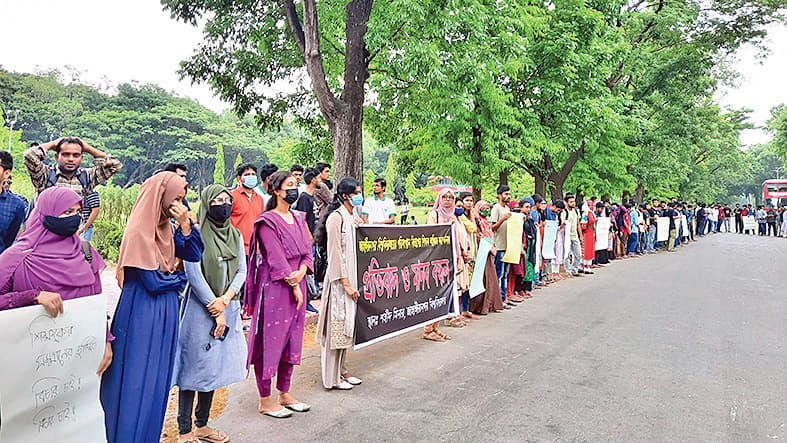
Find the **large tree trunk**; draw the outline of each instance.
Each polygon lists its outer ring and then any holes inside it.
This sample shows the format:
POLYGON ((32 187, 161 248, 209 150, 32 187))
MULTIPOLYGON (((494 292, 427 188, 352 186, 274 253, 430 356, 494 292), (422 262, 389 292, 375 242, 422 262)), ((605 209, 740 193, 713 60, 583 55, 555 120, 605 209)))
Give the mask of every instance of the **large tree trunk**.
POLYGON ((333 179, 335 183, 346 177, 352 177, 360 181, 363 181, 363 145, 362 141, 363 127, 363 113, 362 106, 354 107, 349 105, 346 111, 330 126, 331 130, 334 148, 334 164, 332 168, 333 179))
POLYGON ((507 168, 500 171, 499 172, 499 185, 508 185, 509 170, 507 168))
POLYGON ((534 192, 540 195, 545 198, 547 197, 546 190, 546 180, 540 172, 532 173, 534 180, 534 192))
MULTIPOLYGON (((478 124, 472 127, 472 139, 470 168, 471 172, 471 183, 473 191, 473 196, 475 202, 481 200, 481 194, 482 190, 481 185, 482 146, 481 143, 481 130, 478 124)), ((477 103, 474 109, 478 110, 479 106, 477 103)))
POLYGON ((334 180, 339 180, 345 177, 353 177, 359 180, 363 180, 363 148, 362 143, 364 86, 369 76, 368 70, 369 54, 364 38, 367 31, 367 23, 370 17, 373 0, 353 0, 345 5, 346 20, 345 27, 346 40, 344 75, 344 85, 341 96, 337 98, 330 89, 326 77, 321 54, 316 0, 303 0, 303 21, 302 25, 297 13, 297 8, 293 0, 284 0, 282 4, 287 21, 296 44, 303 58, 321 111, 331 131, 334 147, 334 163, 333 170, 334 180))
MULTIPOLYGON (((558 196, 558 198, 563 198, 563 186, 571 171, 581 157, 584 153, 585 146, 585 142, 583 141, 578 149, 571 152, 568 158, 559 171, 556 171, 550 174, 548 178, 548 182, 552 183, 554 186, 551 193, 552 197, 558 196)), ((551 166, 551 159, 549 163, 551 166)))
POLYGON ((635 190, 635 199, 639 204, 643 203, 645 195, 645 189, 642 183, 637 183, 637 186, 635 190))
POLYGON ((563 199, 564 194, 563 193, 563 183, 562 181, 560 182, 552 182, 553 186, 551 190, 550 194, 553 200, 558 199, 563 199))

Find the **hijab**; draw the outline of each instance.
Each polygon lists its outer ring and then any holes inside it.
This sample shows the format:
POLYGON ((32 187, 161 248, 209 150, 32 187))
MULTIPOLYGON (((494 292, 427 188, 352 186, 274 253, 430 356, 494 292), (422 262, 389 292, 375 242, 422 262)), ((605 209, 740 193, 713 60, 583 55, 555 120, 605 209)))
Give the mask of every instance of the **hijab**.
POLYGON ((457 222, 454 210, 456 205, 452 205, 448 208, 445 208, 442 203, 443 196, 453 192, 448 188, 442 188, 438 193, 432 210, 435 211, 438 216, 438 222, 443 223, 453 223, 457 222))
POLYGON ((140 188, 139 194, 129 217, 120 248, 116 274, 119 285, 123 287, 124 267, 133 267, 145 270, 157 270, 171 274, 176 268, 175 248, 173 233, 168 209, 178 194, 184 190, 187 185, 186 181, 173 172, 159 172, 144 182, 140 188))
POLYGON ((226 187, 218 184, 213 184, 206 187, 200 195, 200 206, 197 215, 204 247, 201 263, 202 273, 213 292, 218 297, 224 294, 238 270, 238 250, 240 231, 231 224, 229 217, 221 223, 208 217, 211 201, 224 192, 231 196, 226 187), (225 275, 221 262, 226 261, 228 269, 225 275))
POLYGON ((39 196, 37 204, 28 218, 26 230, 17 242, 0 255, 0 288, 13 278, 14 288, 36 289, 62 293, 63 298, 70 298, 93 295, 100 292, 100 281, 97 276, 106 265, 96 250, 91 247, 92 263, 86 260, 80 238, 75 234, 65 238, 46 229, 43 224, 44 217, 49 216, 57 217, 74 205, 82 201, 82 197, 72 190, 62 187, 52 187, 43 191, 39 196))
POLYGON ((485 200, 479 200, 475 205, 472 211, 473 215, 477 222, 479 229, 481 233, 481 237, 493 238, 494 234, 492 230, 491 224, 488 219, 488 218, 481 216, 480 211, 484 206, 490 206, 485 200))

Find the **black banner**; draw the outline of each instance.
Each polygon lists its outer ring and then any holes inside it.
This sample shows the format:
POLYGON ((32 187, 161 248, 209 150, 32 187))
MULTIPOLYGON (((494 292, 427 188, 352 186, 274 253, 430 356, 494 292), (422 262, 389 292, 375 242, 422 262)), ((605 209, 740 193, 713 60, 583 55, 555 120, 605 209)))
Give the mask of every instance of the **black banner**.
POLYGON ((454 309, 455 263, 451 225, 393 226, 364 226, 357 228, 357 259, 359 291, 361 295, 357 303, 355 350, 447 317, 454 309))

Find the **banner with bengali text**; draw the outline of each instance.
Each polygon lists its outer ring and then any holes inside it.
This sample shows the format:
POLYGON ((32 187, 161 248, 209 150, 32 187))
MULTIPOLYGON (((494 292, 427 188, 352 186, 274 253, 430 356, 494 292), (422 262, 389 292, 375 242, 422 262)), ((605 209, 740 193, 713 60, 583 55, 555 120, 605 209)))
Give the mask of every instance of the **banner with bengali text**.
POLYGON ((40 305, 0 311, 0 322, 4 327, 4 333, 0 337, 0 354, 4 357, 0 367, 0 412, 2 423, 0 427, 0 442, 64 442, 106 442, 103 411, 99 401, 99 377, 96 373, 105 350, 107 300, 105 294, 63 301, 64 313, 53 319, 40 305))
POLYGON ((456 305, 455 270, 456 260, 452 230, 449 224, 434 225, 395 226, 391 225, 378 226, 364 225, 357 228, 357 265, 360 296, 357 303, 355 350, 446 318, 458 309, 456 305))

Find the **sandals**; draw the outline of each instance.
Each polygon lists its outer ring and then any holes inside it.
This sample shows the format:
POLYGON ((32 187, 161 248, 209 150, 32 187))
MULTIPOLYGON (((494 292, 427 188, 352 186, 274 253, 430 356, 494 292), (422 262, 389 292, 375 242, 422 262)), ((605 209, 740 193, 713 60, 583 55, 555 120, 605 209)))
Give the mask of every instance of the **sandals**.
POLYGON ((222 431, 214 428, 213 432, 204 436, 195 436, 199 441, 207 443, 226 443, 230 441, 230 439, 228 435, 222 431))
POLYGON ((424 332, 423 338, 426 340, 441 342, 445 341, 442 336, 433 330, 434 331, 428 332, 424 332))
POLYGON ((443 340, 451 340, 451 337, 441 331, 437 330, 439 329, 434 329, 434 331, 433 332, 440 336, 443 340))
MULTIPOLYGON (((451 327, 462 328, 466 326, 466 322, 460 317, 454 317, 456 318, 446 320, 446 326, 451 327)), ((438 332, 439 334, 439 331, 435 331, 438 332)))

